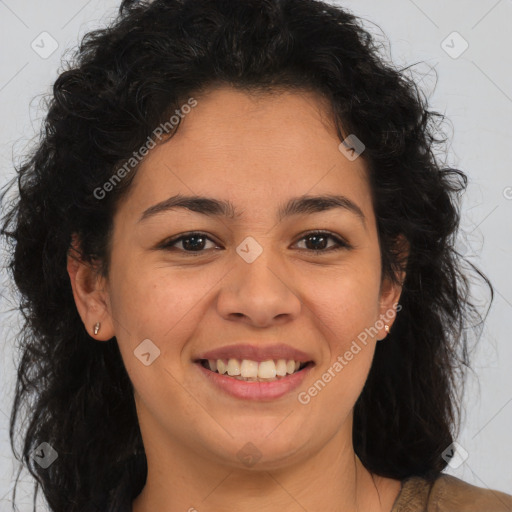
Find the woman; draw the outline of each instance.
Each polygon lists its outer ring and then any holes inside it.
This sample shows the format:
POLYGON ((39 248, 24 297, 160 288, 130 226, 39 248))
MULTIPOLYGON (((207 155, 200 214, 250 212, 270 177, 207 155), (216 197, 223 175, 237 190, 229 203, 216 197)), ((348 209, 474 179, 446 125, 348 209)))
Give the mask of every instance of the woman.
POLYGON ((454 443, 459 407, 457 372, 466 365, 467 327, 483 318, 471 301, 461 258, 452 245, 459 221, 457 199, 467 183, 463 171, 441 168, 432 152, 437 140, 431 113, 415 84, 379 58, 372 37, 343 9, 313 0, 197 0, 137 2, 125 0, 113 26, 87 34, 72 65, 57 78, 41 142, 19 171, 19 199, 5 215, 2 233, 13 242, 11 270, 24 300, 21 306, 26 318, 11 432, 19 422, 21 405, 31 400, 21 456, 39 482, 52 511, 313 511, 512 510, 512 496, 474 486, 441 473, 453 456, 462 456, 454 443))

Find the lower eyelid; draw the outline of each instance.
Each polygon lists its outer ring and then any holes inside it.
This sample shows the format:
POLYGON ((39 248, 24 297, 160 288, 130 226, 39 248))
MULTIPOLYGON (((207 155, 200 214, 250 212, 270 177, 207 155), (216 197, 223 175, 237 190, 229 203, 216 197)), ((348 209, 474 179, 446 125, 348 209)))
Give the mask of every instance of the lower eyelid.
MULTIPOLYGON (((341 239, 333 235, 325 233, 319 233, 326 238, 334 241, 334 244, 322 250, 306 249, 307 248, 301 249, 310 252, 323 252, 325 253, 337 249, 347 248, 350 246, 341 239)), ((311 236, 315 235, 315 233, 309 233, 299 239, 296 243, 301 242, 311 236)))
MULTIPOLYGON (((188 251, 184 249, 176 247, 176 244, 182 242, 188 238, 191 238, 200 234, 199 233, 195 235, 194 234, 190 235, 182 236, 176 239, 165 242, 162 247, 164 249, 177 249, 182 252, 190 254, 199 254, 215 247, 206 248, 199 251, 188 251)), ((205 239, 212 243, 217 247, 220 244, 218 244, 208 236, 201 236, 201 238, 205 239)))
MULTIPOLYGON (((218 248, 219 244, 210 237, 203 233, 198 232, 180 236, 175 239, 163 242, 158 248, 165 250, 177 249, 180 252, 195 255, 199 255, 213 249, 218 248), (199 236, 207 240, 217 246, 197 251, 189 251, 176 247, 177 244, 188 238, 192 238, 195 236, 199 236)), ((294 244, 295 245, 311 236, 317 235, 325 237, 334 241, 334 244, 327 248, 315 250, 316 249, 299 248, 299 250, 314 253, 328 253, 334 250, 341 249, 346 249, 352 247, 348 243, 335 235, 325 232, 310 232, 300 237, 294 244)))

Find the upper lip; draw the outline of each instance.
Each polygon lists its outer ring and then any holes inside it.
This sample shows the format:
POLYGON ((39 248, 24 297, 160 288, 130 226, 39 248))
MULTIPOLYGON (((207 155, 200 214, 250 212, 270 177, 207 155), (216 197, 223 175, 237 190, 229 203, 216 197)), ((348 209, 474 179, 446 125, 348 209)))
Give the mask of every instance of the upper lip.
POLYGON ((249 344, 237 344, 235 345, 228 345, 205 352, 196 357, 195 360, 206 359, 214 360, 221 359, 227 359, 234 358, 240 360, 246 359, 258 362, 269 360, 277 360, 282 359, 303 362, 308 362, 314 360, 308 354, 290 346, 283 344, 277 344, 265 346, 249 344))

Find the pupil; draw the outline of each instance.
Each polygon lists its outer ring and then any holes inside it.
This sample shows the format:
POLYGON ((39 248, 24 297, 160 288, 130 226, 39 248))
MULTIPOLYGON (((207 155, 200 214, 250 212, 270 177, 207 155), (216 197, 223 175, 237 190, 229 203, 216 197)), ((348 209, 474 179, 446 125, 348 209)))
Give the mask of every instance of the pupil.
MULTIPOLYGON (((321 248, 325 248, 325 244, 326 238, 324 235, 310 235, 308 238, 308 240, 314 240, 316 241, 320 240, 324 242, 324 243, 321 248)), ((317 250, 320 248, 318 247, 314 247, 313 250, 317 250)), ((308 248, 310 248, 309 246, 308 248)))
POLYGON ((203 237, 199 236, 190 236, 184 239, 183 240, 183 244, 184 248, 188 250, 189 249, 193 250, 202 249, 204 244, 204 240, 203 237), (198 247, 197 243, 189 243, 190 240, 200 240, 203 242, 198 244, 200 245, 198 247))

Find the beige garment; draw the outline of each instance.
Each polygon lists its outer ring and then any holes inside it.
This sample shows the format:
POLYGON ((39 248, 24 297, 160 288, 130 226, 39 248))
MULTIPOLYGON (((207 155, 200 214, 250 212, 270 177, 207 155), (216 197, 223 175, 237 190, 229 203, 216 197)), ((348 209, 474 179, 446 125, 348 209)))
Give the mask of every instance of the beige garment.
POLYGON ((512 512, 512 496, 499 491, 478 487, 470 484, 450 475, 442 474, 431 484, 421 477, 413 477, 406 479, 402 482, 402 488, 390 512, 512 512))

